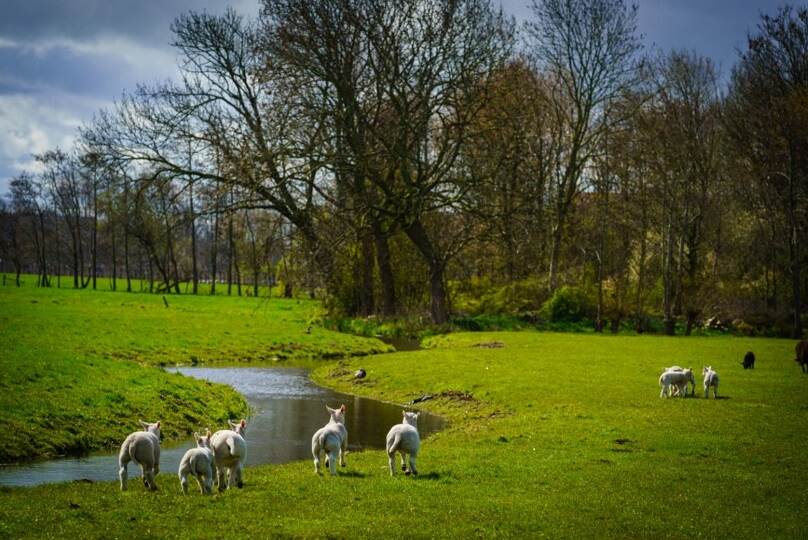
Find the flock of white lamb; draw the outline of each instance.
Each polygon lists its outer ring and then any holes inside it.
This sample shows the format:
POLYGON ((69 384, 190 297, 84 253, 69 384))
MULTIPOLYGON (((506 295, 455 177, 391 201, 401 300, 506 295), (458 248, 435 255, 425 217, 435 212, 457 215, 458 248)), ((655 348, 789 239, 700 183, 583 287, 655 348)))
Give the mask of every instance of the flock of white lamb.
MULTIPOLYGON (((245 439, 247 423, 243 418, 239 423, 228 421, 230 428, 211 433, 209 429, 204 436, 194 433, 197 446, 187 451, 181 460, 178 471, 182 492, 188 494, 188 476, 194 476, 202 494, 212 494, 215 476, 219 492, 234 486, 242 487, 243 468, 247 453, 247 447, 245 439)), ((119 475, 121 491, 127 490, 128 465, 131 460, 141 467, 143 484, 149 489, 156 490, 155 476, 159 473, 160 451, 160 422, 150 423, 139 421, 144 430, 132 433, 124 440, 119 453, 119 475)), ((320 463, 323 456, 332 476, 337 474, 336 464, 337 458, 344 468, 348 437, 345 421, 346 408, 343 404, 339 409, 326 408, 330 416, 329 422, 312 436, 312 452, 316 474, 320 472, 320 463)), ((392 426, 386 437, 386 446, 389 468, 391 476, 395 474, 394 458, 396 453, 400 453, 402 470, 407 474, 417 475, 416 459, 421 444, 417 426, 418 413, 403 411, 403 423, 392 426)))
MULTIPOLYGON (((687 396, 689 385, 692 385, 691 395, 695 394, 695 377, 691 368, 683 368, 679 366, 672 366, 663 369, 663 373, 659 376, 659 384, 661 388, 660 397, 687 396)), ((717 372, 713 370, 711 366, 705 366, 702 371, 703 377, 703 385, 705 398, 709 398, 709 391, 712 387, 714 396, 717 400, 717 394, 719 382, 719 377, 717 372)))
MULTIPOLYGON (((235 486, 242 487, 243 468, 247 453, 245 437, 247 424, 243 418, 239 423, 228 421, 230 428, 211 433, 209 429, 204 436, 194 433, 197 446, 187 451, 180 462, 178 473, 182 491, 187 494, 190 475, 196 479, 203 494, 212 494, 215 476, 219 491, 235 486)), ((160 422, 150 423, 140 421, 144 430, 132 433, 124 440, 119 453, 119 476, 121 490, 127 490, 128 464, 131 460, 140 466, 144 485, 151 490, 157 489, 155 478, 159 472, 160 450, 160 422)), ((320 466, 323 456, 332 476, 337 474, 337 459, 344 468, 348 437, 345 421, 346 408, 343 404, 339 409, 326 408, 330 416, 329 422, 312 436, 312 453, 316 473, 320 474, 320 466)), ((417 427, 418 413, 404 411, 402 423, 392 426, 386 437, 386 449, 390 474, 395 475, 395 453, 400 453, 402 470, 407 474, 417 475, 417 455, 420 448, 420 439, 417 427)), ((659 378, 660 397, 686 396, 692 384, 691 394, 695 394, 695 379, 692 369, 672 366, 665 369, 659 378)), ((705 398, 709 398, 709 390, 713 388, 714 398, 718 397, 719 376, 709 365, 702 369, 705 398)))

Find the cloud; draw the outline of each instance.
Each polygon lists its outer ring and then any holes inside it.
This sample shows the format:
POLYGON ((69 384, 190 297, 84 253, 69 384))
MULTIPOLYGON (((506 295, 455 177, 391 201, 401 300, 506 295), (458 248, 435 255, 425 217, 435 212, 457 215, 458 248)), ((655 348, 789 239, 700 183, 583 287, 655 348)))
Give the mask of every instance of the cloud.
MULTIPOLYGON (((221 13, 226 7, 218 0, 168 0, 137 2, 129 0, 27 0, 4 4, 0 18, 0 195, 7 190, 8 179, 21 171, 37 168, 32 155, 58 146, 69 150, 77 134, 77 126, 89 121, 99 109, 107 106, 125 90, 133 90, 137 83, 148 83, 173 77, 177 72, 175 52, 170 46, 171 39, 170 24, 179 14, 191 10, 221 13)), ((229 3, 239 12, 252 19, 258 12, 259 0, 233 0, 229 3)))
POLYGON ((83 93, 118 94, 125 88, 132 87, 139 82, 145 82, 172 77, 177 73, 175 52, 169 47, 159 47, 137 42, 123 36, 100 35, 90 40, 80 41, 73 39, 56 37, 31 41, 26 41, 4 38, 0 44, 0 78, 13 78, 31 83, 49 84, 64 90, 71 90, 83 93))
POLYGON ((72 146, 84 116, 91 116, 93 111, 98 108, 99 103, 71 96, 58 96, 49 104, 35 96, 17 95, 0 96, 0 176, 0 194, 6 193, 9 179, 25 170, 35 172, 39 170, 39 166, 34 159, 33 155, 58 147, 68 149, 72 146))

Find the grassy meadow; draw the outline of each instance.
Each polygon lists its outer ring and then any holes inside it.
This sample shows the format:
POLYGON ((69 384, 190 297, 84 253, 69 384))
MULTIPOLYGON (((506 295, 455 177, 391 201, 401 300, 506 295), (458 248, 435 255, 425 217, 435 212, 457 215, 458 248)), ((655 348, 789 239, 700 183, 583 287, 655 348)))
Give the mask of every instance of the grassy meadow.
MULTIPOLYGON (((329 360, 318 363, 311 375, 318 383, 344 391, 402 404, 424 395, 432 396, 416 406, 448 417, 450 427, 422 442, 418 477, 388 476, 386 455, 380 451, 351 452, 337 478, 315 476, 311 462, 247 468, 244 488, 208 497, 181 494, 175 471, 165 471, 158 476, 159 492, 149 493, 134 481, 129 491, 121 494, 115 481, 0 489, 0 535, 5 537, 158 538, 218 538, 226 530, 238 537, 354 537, 749 538, 806 538, 808 487, 808 379, 793 362, 794 341, 754 338, 622 336, 526 332, 449 334, 428 339, 425 350, 329 360), (713 366, 720 375, 719 400, 705 399, 699 386, 695 397, 660 400, 657 379, 663 365, 713 366), (757 369, 744 371, 739 363, 747 349, 757 354, 757 369), (351 373, 360 366, 368 371, 367 379, 355 382, 351 373)), ((259 320, 246 317, 256 308, 249 300, 173 298, 167 310, 158 296, 26 290, 0 292, 4 338, 3 375, 14 374, 31 358, 22 352, 29 345, 50 352, 58 344, 72 353, 62 356, 49 352, 42 364, 68 365, 85 356, 145 370, 141 364, 188 360, 193 353, 204 361, 220 359, 216 347, 254 357, 251 349, 277 327, 279 343, 308 338, 353 347, 350 336, 333 336, 320 329, 301 336, 304 320, 278 328, 276 318, 295 318, 297 303, 290 312, 270 303, 259 320), (235 330, 250 321, 252 331, 235 330), (124 328, 115 338, 113 328, 124 328)), ((16 396, 27 396, 38 383, 32 383, 16 396)), ((76 379, 75 388, 84 388, 86 379, 76 379)), ((4 396, 2 415, 12 402, 4 396)))
POLYGON ((137 428, 137 418, 162 420, 164 437, 170 440, 183 437, 205 425, 216 425, 247 412, 244 400, 229 387, 214 385, 156 369, 163 365, 206 363, 285 363, 288 359, 299 363, 319 358, 386 351, 389 347, 378 341, 346 335, 308 326, 320 309, 314 302, 302 300, 193 296, 166 296, 170 306, 166 308, 160 295, 99 291, 9 286, 0 288, 0 405, 0 424, 8 434, 0 440, 0 463, 117 447, 124 435, 137 428))

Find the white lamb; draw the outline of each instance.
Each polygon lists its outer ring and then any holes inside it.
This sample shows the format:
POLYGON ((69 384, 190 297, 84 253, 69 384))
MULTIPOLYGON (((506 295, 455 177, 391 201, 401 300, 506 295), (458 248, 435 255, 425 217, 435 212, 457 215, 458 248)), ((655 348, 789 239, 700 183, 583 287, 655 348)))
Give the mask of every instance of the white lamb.
POLYGON ((183 493, 188 494, 188 478, 189 474, 194 476, 200 488, 201 494, 211 494, 213 482, 214 455, 211 449, 211 433, 208 429, 205 437, 200 437, 197 433, 193 433, 197 444, 196 448, 189 449, 184 455, 180 463, 178 473, 183 493))
POLYGON ((239 488, 243 488, 243 469, 247 453, 247 449, 245 440, 246 432, 246 420, 242 419, 239 424, 227 420, 232 429, 216 431, 211 438, 210 445, 213 451, 215 472, 217 476, 217 485, 220 492, 235 485, 239 488))
POLYGON ((408 476, 411 472, 414 476, 418 474, 416 464, 417 456, 420 446, 420 439, 417 427, 417 421, 419 413, 403 411, 403 420, 401 424, 395 425, 391 428, 386 437, 386 446, 388 457, 389 470, 392 477, 395 473, 395 467, 394 460, 396 451, 400 453, 402 469, 408 476), (405 459, 409 455, 409 468, 407 467, 405 459))
POLYGON ((682 371, 665 371, 659 378, 659 384, 662 389, 660 393, 660 397, 670 397, 674 395, 674 389, 676 390, 676 394, 683 397, 687 392, 688 381, 695 386, 695 379, 692 370, 689 368, 682 371))
POLYGON ((337 475, 336 464, 337 454, 339 454, 340 465, 345 468, 345 454, 347 450, 348 433, 344 423, 346 410, 345 405, 341 405, 339 409, 332 409, 327 406, 326 408, 330 415, 330 419, 328 423, 314 434, 312 438, 312 454, 314 459, 315 473, 319 474, 320 470, 320 460, 323 453, 326 453, 326 465, 329 469, 332 476, 337 475))
MULTIPOLYGON (((675 364, 674 366, 663 368, 663 374, 670 371, 675 372, 683 372, 687 371, 691 373, 689 380, 692 386, 691 395, 695 394, 695 379, 692 373, 692 369, 690 368, 685 369, 675 364)), ((671 396, 681 396, 686 397, 688 393, 688 386, 686 382, 682 385, 675 384, 669 388, 672 390, 671 396)))
POLYGON ((158 490, 154 479, 159 472, 160 448, 160 422, 149 423, 138 420, 144 430, 129 434, 121 446, 118 459, 120 487, 123 492, 127 489, 128 469, 128 461, 133 461, 141 467, 144 486, 152 490, 158 490))
POLYGON ((713 388, 714 396, 717 400, 717 391, 719 383, 719 377, 717 373, 713 370, 711 366, 703 367, 703 374, 704 376, 703 383, 705 395, 705 399, 709 397, 709 388, 712 387, 713 388))

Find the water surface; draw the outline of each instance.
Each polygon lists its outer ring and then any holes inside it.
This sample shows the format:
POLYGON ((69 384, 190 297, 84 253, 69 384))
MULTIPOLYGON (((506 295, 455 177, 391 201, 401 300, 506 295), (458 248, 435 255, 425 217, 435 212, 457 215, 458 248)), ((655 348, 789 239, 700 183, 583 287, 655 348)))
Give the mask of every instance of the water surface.
MULTIPOLYGON (((230 385, 245 396, 253 411, 248 423, 246 440, 248 449, 247 466, 284 463, 302 459, 311 459, 311 438, 314 432, 325 424, 329 418, 325 405, 335 408, 342 404, 347 406, 346 425, 349 435, 349 450, 368 448, 384 448, 386 434, 391 426, 401 422, 402 406, 344 394, 317 386, 308 377, 306 370, 290 368, 222 368, 184 367, 170 370, 201 379, 230 385)), ((28 486, 46 483, 73 481, 107 481, 117 479, 117 452, 90 456, 85 458, 64 458, 16 466, 0 467, 0 486, 28 486)), ((176 473, 182 455, 195 444, 193 439, 173 446, 162 445, 160 465, 162 472, 176 473)), ((419 418, 419 431, 422 437, 445 427, 445 420, 435 415, 422 413, 419 418)), ((139 466, 129 463, 130 484, 133 477, 140 476, 139 466)), ((209 426, 213 432, 226 426, 209 426)), ((158 483, 165 483, 168 478, 159 478, 158 483)), ((208 426, 198 426, 200 431, 208 426)))

